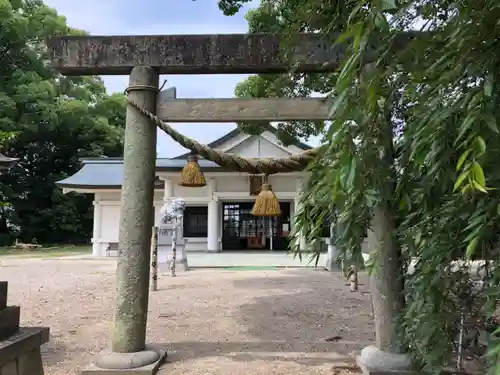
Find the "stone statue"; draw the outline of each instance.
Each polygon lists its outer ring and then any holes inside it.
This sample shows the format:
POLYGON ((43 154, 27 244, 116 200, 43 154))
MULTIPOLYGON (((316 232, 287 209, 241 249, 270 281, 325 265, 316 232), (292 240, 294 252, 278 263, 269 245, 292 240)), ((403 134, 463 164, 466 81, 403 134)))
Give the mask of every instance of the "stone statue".
POLYGON ((181 198, 174 198, 164 203, 164 204, 160 210, 162 217, 162 221, 164 224, 169 223, 174 223, 174 220, 181 224, 183 218, 185 207, 185 201, 181 198))
POLYGON ((181 198, 174 198, 174 199, 167 201, 163 206, 160 211, 162 218, 162 223, 167 224, 173 224, 172 239, 172 257, 170 263, 170 272, 172 277, 176 277, 176 269, 177 247, 177 233, 182 224, 183 220, 184 213, 185 207, 185 201, 181 198))

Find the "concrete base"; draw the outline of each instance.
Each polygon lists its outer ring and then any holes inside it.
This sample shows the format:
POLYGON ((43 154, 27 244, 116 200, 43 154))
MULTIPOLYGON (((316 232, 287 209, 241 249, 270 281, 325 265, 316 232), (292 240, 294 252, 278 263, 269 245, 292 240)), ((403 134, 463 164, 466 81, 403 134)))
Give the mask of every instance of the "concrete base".
POLYGON ((222 251, 219 249, 207 249, 203 251, 206 253, 219 253, 222 251))
POLYGON ((90 375, 94 374, 107 375, 153 375, 157 373, 160 367, 164 362, 167 356, 166 350, 154 347, 147 347, 144 351, 132 353, 120 353, 104 352, 90 365, 81 371, 81 375, 90 375))
MULTIPOLYGON (((185 259, 176 259, 176 271, 188 271, 189 269, 187 258, 183 258, 185 259)), ((171 261, 169 260, 168 259, 167 263, 161 264, 159 266, 159 270, 162 272, 168 272, 170 271, 170 267, 171 261)))
POLYGON ((397 354, 384 352, 373 346, 368 346, 361 351, 360 355, 356 357, 356 363, 363 373, 365 375, 410 375, 415 373, 411 369, 411 365, 408 357, 404 354, 397 354))

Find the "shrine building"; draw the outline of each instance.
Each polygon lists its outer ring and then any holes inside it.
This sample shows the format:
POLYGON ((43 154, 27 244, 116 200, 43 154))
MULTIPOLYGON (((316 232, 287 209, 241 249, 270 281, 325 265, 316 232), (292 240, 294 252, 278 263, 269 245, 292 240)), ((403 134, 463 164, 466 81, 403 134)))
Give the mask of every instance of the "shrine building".
MULTIPOLYGON (((160 223, 160 209, 166 199, 179 197, 185 199, 186 207, 184 215, 183 234, 187 242, 186 251, 204 251, 211 252, 245 250, 286 250, 288 246, 288 236, 293 224, 293 216, 300 188, 308 172, 299 172, 270 175, 268 180, 281 204, 281 217, 257 217, 250 214, 261 182, 261 176, 252 176, 246 173, 228 171, 208 160, 200 159, 199 164, 207 180, 207 187, 187 187, 179 186, 180 172, 187 162, 188 153, 172 158, 158 158, 156 164, 156 182, 154 199, 155 213, 155 226, 160 223), (269 238, 272 226, 273 239, 269 238)), ((102 157, 82 160, 83 166, 77 173, 56 183, 66 193, 73 192, 94 194, 94 217, 92 242, 93 256, 117 255, 121 200, 121 187, 123 179, 123 159, 102 157)), ((214 149, 246 157, 276 158, 290 156, 311 148, 306 144, 299 142, 286 146, 277 138, 275 128, 270 127, 258 135, 247 135, 237 128, 208 145, 214 149)))

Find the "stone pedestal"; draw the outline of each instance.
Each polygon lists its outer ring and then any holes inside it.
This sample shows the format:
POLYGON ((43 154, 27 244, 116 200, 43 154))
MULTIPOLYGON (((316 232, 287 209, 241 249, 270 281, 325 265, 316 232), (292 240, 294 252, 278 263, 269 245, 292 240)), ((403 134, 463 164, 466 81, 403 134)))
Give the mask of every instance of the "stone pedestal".
POLYGON ((2 280, 0 283, 0 375, 44 375, 40 346, 49 341, 49 328, 45 327, 19 327, 20 315, 20 308, 17 306, 7 306, 7 295, 8 283, 2 280))
POLYGON ((380 350, 376 347, 371 345, 371 346, 366 347, 361 351, 360 355, 356 357, 356 363, 362 371, 364 375, 409 375, 414 374, 410 369, 410 362, 407 356, 403 354, 399 354, 384 352, 380 350))
MULTIPOLYGON (((172 257, 172 244, 173 224, 161 224, 158 230, 158 268, 160 272, 166 272, 170 269, 170 265, 172 257)), ((187 241, 183 237, 182 225, 177 228, 176 251, 176 270, 188 271, 189 267, 185 249, 187 241)))
POLYGON ((101 375, 148 375, 155 374, 163 363, 166 358, 167 353, 164 349, 151 346, 142 351, 138 352, 122 353, 117 353, 109 351, 104 352, 90 365, 81 371, 82 375, 100 374, 101 375))

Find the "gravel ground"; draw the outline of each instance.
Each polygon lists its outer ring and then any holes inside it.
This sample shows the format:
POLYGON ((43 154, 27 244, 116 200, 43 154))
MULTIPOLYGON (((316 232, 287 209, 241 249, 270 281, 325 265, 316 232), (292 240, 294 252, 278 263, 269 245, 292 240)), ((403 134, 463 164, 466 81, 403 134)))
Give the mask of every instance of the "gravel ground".
MULTIPOLYGON (((150 294, 148 341, 165 344, 169 352, 168 362, 161 367, 160 374, 178 375, 205 374, 234 374, 238 372, 250 372, 254 375, 266 374, 355 374, 345 370, 331 370, 337 364, 349 361, 349 354, 365 346, 374 339, 370 305, 365 278, 361 277, 360 292, 350 292, 345 280, 338 275, 310 269, 289 269, 274 271, 193 270, 185 273, 179 272, 176 278, 160 274, 158 291, 150 294)), ((22 325, 27 326, 43 325, 51 328, 51 341, 43 347, 46 375, 76 375, 79 369, 92 361, 95 355, 107 347, 114 307, 115 261, 106 260, 0 259, 0 279, 9 281, 9 304, 20 304, 22 325)))

